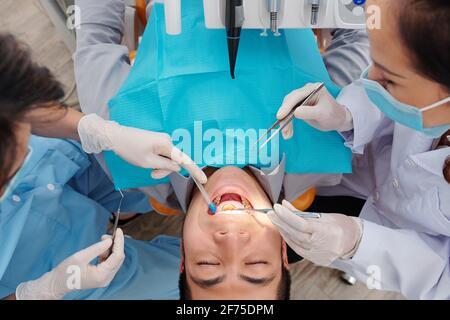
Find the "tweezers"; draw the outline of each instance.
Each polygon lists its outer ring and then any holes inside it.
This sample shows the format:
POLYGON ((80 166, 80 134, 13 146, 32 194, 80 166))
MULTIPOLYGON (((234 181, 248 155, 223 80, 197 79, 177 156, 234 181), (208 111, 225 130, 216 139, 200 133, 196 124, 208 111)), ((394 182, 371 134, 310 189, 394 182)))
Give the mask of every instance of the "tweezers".
POLYGON ((259 147, 259 151, 266 146, 277 134, 281 131, 293 120, 295 111, 299 107, 306 105, 311 99, 313 97, 324 87, 324 83, 320 83, 318 87, 316 88, 302 100, 296 104, 288 114, 283 118, 276 121, 255 143, 254 147, 258 145, 258 143, 262 141, 268 134, 278 126, 280 127, 259 147))

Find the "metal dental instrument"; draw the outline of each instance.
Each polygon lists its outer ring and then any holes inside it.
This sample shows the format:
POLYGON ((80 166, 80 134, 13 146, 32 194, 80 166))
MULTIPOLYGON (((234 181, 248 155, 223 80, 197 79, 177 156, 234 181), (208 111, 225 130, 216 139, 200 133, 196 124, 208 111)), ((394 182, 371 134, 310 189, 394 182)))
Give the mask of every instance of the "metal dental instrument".
POLYGON ((112 237, 113 243, 111 247, 109 248, 108 252, 108 256, 110 256, 112 252, 114 244, 114 240, 116 235, 116 233, 118 226, 121 210, 122 203, 124 198, 124 194, 123 193, 120 189, 118 190, 121 196, 121 197, 117 211, 114 215, 115 217, 114 223, 112 231, 112 237))
POLYGON ((268 6, 270 14, 270 27, 275 36, 279 36, 280 34, 278 28, 278 14, 280 10, 280 1, 282 0, 268 0, 268 6))
POLYGON ((192 175, 192 178, 200 192, 202 196, 208 205, 209 208, 214 215, 217 211, 217 209, 214 203, 211 201, 209 196, 201 183, 199 183, 192 175))
POLYGON ((238 51, 241 31, 244 21, 244 17, 243 0, 226 0, 226 16, 225 21, 227 37, 229 57, 230 72, 232 79, 235 79, 235 69, 238 51))
POLYGON ((311 25, 317 25, 318 21, 318 15, 320 7, 320 0, 311 0, 311 25))
MULTIPOLYGON (((311 212, 293 211, 294 214, 299 217, 309 219, 320 219, 322 216, 322 214, 320 213, 311 212)), ((248 209, 242 208, 244 209, 234 209, 229 211, 246 211, 253 212, 262 213, 266 214, 273 210, 272 208, 268 209, 248 209)))
POLYGON ((273 130, 278 126, 280 127, 260 146, 259 150, 263 149, 277 134, 281 131, 293 120, 295 111, 299 107, 303 106, 306 104, 324 87, 324 83, 320 83, 320 85, 315 89, 306 97, 301 101, 295 105, 285 118, 278 120, 258 139, 253 147, 257 146, 260 141, 264 138, 273 130))

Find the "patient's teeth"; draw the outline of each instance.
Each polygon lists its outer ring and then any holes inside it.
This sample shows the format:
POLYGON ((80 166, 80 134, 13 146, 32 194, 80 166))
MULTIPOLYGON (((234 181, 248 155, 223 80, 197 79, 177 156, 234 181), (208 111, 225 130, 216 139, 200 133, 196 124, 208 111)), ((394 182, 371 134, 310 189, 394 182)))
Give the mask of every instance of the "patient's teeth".
POLYGON ((253 207, 249 200, 244 197, 237 194, 231 193, 227 193, 218 196, 213 199, 213 203, 218 207, 223 203, 228 203, 220 210, 227 211, 234 210, 242 207, 246 209, 252 209, 253 207), (226 202, 234 202, 233 204, 226 202))
POLYGON ((249 209, 253 207, 251 205, 250 203, 246 198, 242 198, 242 203, 244 206, 244 207, 249 209))
POLYGON ((221 197, 219 196, 217 197, 213 200, 213 201, 215 205, 219 205, 220 203, 221 197))
POLYGON ((227 205, 223 206, 222 210, 224 211, 233 210, 237 208, 233 205, 231 204, 225 204, 227 205))

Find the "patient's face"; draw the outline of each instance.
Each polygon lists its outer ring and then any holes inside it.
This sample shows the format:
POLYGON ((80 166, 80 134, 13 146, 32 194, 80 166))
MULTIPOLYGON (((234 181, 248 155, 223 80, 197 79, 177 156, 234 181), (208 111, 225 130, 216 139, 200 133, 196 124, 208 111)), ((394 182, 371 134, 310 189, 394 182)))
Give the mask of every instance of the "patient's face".
POLYGON ((271 208, 272 204, 263 190, 252 175, 241 169, 234 167, 226 167, 216 171, 210 176, 205 188, 218 207, 218 212, 215 216, 208 215, 208 207, 198 191, 194 193, 187 215, 183 230, 184 258, 188 284, 193 299, 275 299, 277 294, 285 252, 281 237, 266 215, 260 214, 237 213, 229 210, 236 208, 271 208))

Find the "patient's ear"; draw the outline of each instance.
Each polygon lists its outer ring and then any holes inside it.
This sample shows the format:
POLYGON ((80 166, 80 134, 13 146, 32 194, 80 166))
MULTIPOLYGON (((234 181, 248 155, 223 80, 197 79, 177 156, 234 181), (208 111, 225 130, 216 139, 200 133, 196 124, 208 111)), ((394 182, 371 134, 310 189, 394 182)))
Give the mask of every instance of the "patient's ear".
POLYGON ((183 240, 180 240, 180 257, 181 255, 180 268, 179 272, 181 275, 184 271, 185 266, 184 251, 183 240))
POLYGON ((287 269, 289 269, 289 265, 287 251, 287 246, 285 241, 283 239, 282 241, 282 254, 283 266, 287 269))

